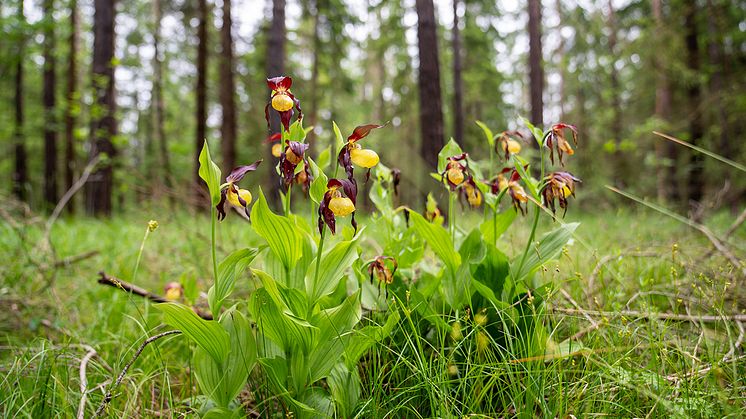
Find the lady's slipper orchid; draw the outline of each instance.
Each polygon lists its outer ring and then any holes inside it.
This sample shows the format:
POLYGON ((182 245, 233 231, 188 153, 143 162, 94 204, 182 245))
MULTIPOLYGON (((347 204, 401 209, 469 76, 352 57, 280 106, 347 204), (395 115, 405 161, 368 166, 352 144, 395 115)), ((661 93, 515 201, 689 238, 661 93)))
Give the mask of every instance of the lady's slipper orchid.
POLYGON ((522 205, 522 203, 528 203, 528 196, 522 186, 518 182, 520 179, 520 173, 514 168, 504 168, 491 185, 491 190, 493 194, 498 194, 504 190, 510 195, 514 208, 521 211, 525 216, 526 210, 522 205), (504 176, 509 172, 511 173, 508 179, 504 176))
POLYGON ((568 202, 567 198, 575 195, 575 183, 582 181, 568 172, 553 172, 548 175, 543 186, 540 191, 544 201, 544 205, 549 206, 554 214, 556 210, 555 203, 556 198, 559 202, 560 208, 564 210, 563 216, 566 214, 568 202))
POLYGON ((441 174, 441 178, 446 180, 452 192, 469 177, 468 164, 466 160, 468 156, 467 152, 459 155, 449 157, 447 163, 445 170, 441 174), (461 164, 462 160, 465 164, 461 164))
POLYGON ((514 154, 518 154, 521 150, 521 145, 515 138, 523 139, 522 134, 518 131, 503 131, 498 137, 496 143, 495 142, 496 153, 504 156, 505 160, 509 159, 510 155, 514 154))
POLYGON ((248 207, 252 200, 252 195, 248 190, 238 188, 237 184, 248 173, 256 170, 262 160, 259 160, 250 165, 240 166, 234 169, 226 178, 226 183, 222 189, 221 194, 221 198, 216 207, 218 214, 218 219, 222 221, 226 217, 225 206, 226 201, 231 205, 237 208, 243 208, 246 216, 249 216, 249 209, 248 207))
POLYGON ((426 205, 426 210, 424 216, 426 220, 432 223, 440 225, 444 224, 444 218, 438 206, 437 202, 432 195, 428 193, 426 205))
POLYGON ((467 180, 463 182, 461 188, 461 192, 469 205, 473 208, 478 208, 481 204, 483 199, 482 194, 471 175, 467 180))
POLYGON ((564 166, 563 157, 564 154, 573 155, 574 151, 565 137, 564 130, 571 129, 573 142, 577 147, 577 128, 573 125, 561 123, 553 125, 550 130, 545 136, 545 144, 548 148, 550 153, 550 159, 553 165, 554 163, 554 150, 556 149, 559 157, 559 161, 562 166, 564 166))
POLYGON ((357 232, 357 224, 354 217, 357 191, 357 186, 354 180, 342 179, 330 179, 327 184, 327 190, 319 206, 318 215, 319 213, 318 224, 319 232, 323 234, 324 224, 328 226, 333 235, 335 233, 336 217, 343 217, 351 215, 351 224, 357 232))
POLYGON ((347 139, 347 143, 340 151, 338 155, 338 163, 345 169, 348 179, 353 179, 353 164, 360 167, 367 169, 366 176, 366 182, 370 174, 370 169, 379 163, 380 159, 378 155, 375 151, 367 149, 363 149, 358 142, 369 134, 371 130, 384 127, 386 124, 381 125, 373 124, 369 124, 356 127, 347 139))
POLYGON ((289 141, 284 151, 280 156, 280 170, 282 175, 285 188, 287 189, 293 181, 295 177, 295 171, 298 164, 305 160, 305 152, 309 149, 309 144, 293 141, 289 141))
POLYGON ((275 133, 267 137, 265 141, 267 143, 272 144, 271 148, 271 152, 274 157, 280 158, 282 154, 282 137, 281 133, 275 133))
POLYGON ((393 282, 394 275, 398 267, 398 263, 393 257, 387 256, 377 256, 370 264, 368 268, 368 272, 370 276, 370 280, 372 283, 374 275, 375 275, 379 282, 389 285, 393 282))
POLYGON ((301 120, 303 116, 299 100, 291 93, 290 89, 292 85, 292 77, 279 76, 267 79, 267 85, 272 90, 270 103, 265 106, 265 118, 269 127, 270 122, 269 111, 270 106, 279 113, 283 127, 287 132, 289 129, 290 121, 294 113, 293 108, 297 109, 298 113, 298 119, 301 120))

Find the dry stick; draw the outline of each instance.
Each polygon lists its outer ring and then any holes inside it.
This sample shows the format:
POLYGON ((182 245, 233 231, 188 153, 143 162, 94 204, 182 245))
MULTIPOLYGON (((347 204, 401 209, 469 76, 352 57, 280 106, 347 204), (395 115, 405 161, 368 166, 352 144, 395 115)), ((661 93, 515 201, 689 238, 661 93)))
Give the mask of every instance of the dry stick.
POLYGON ((151 337, 145 340, 140 346, 134 355, 125 366, 117 378, 113 386, 107 392, 104 398, 93 416, 98 417, 102 413, 106 406, 113 398, 112 391, 118 388, 125 376, 128 370, 141 354, 147 345, 163 337, 183 333, 179 330, 170 330, 151 337))
POLYGON ((88 391, 87 388, 88 383, 86 373, 88 363, 93 357, 97 355, 96 350, 91 347, 86 354, 81 360, 79 372, 81 397, 78 409, 77 415, 77 419, 85 419, 85 409, 87 398, 88 391))
MULTIPOLYGON (((728 240, 731 235, 746 221, 746 209, 744 209, 735 221, 731 225, 727 231, 723 234, 722 240, 724 241, 728 240)), ((710 250, 703 256, 703 260, 709 258, 715 250, 710 250)))
POLYGON ((623 252, 617 255, 606 255, 600 259, 594 268, 588 280, 587 292, 586 295, 589 300, 589 303, 592 303, 591 298, 596 293, 595 286, 595 281, 603 267, 608 263, 615 259, 625 257, 623 256, 638 257, 656 257, 661 254, 657 252, 623 252))
POLYGON ((96 256, 100 253, 98 250, 93 250, 77 255, 68 257, 56 262, 53 266, 56 268, 64 267, 96 256))
POLYGON ((735 257, 725 245, 705 226, 695 221, 670 211, 657 205, 646 201, 628 193, 620 190, 610 185, 606 185, 607 188, 619 194, 635 201, 675 219, 699 231, 708 238, 715 248, 728 259, 733 266, 741 271, 742 275, 746 276, 746 269, 739 259, 735 257))
POLYGON ((559 313, 573 315, 587 315, 599 317, 616 317, 621 316, 645 319, 652 319, 710 323, 724 321, 746 322, 746 314, 719 315, 703 315, 699 316, 693 315, 686 315, 671 313, 664 313, 644 312, 627 310, 617 311, 580 310, 571 308, 553 307, 550 310, 559 313))
MULTIPOLYGON (((155 294, 135 285, 122 280, 115 277, 109 276, 102 271, 99 272, 100 277, 97 282, 100 284, 111 286, 132 294, 140 296, 157 303, 162 303, 169 302, 171 301, 162 296, 155 294)), ((206 320, 213 320, 212 314, 203 311, 193 306, 193 311, 200 317, 206 320)))
POLYGON ((729 351, 723 358, 723 361, 726 361, 733 357, 736 351, 741 345, 743 343, 745 331, 743 324, 739 320, 735 323, 739 330, 739 334, 736 341, 729 351))

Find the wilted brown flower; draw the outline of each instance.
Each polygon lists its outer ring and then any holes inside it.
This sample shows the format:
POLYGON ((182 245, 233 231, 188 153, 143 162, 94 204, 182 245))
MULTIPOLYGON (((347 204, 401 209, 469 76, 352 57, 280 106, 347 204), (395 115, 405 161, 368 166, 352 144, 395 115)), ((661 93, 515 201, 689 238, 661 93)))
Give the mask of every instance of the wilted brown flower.
POLYGON ((540 190, 545 206, 549 206, 554 214, 556 212, 555 199, 559 201, 560 208, 564 210, 563 216, 566 214, 568 202, 567 198, 575 195, 575 183, 582 181, 570 173, 561 171, 559 172, 553 172, 544 178, 544 184, 540 190))

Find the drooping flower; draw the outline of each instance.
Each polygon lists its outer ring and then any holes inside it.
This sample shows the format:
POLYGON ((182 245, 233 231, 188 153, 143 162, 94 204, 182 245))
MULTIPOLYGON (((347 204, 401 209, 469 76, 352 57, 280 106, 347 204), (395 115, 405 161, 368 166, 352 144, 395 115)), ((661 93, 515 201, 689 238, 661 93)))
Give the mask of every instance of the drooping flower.
POLYGON ((282 154, 282 137, 281 133, 275 133, 267 137, 265 141, 267 143, 272 144, 271 148, 271 152, 274 157, 280 158, 282 154))
POLYGON ((218 219, 222 221, 226 217, 225 206, 226 202, 231 205, 237 208, 243 208, 246 215, 249 216, 249 205, 252 200, 252 195, 248 190, 239 188, 236 184, 248 173, 256 170, 262 160, 259 160, 250 165, 240 166, 234 169, 226 178, 226 182, 221 191, 221 198, 216 207, 218 214, 218 219))
POLYGON ((476 208, 480 206, 483 199, 482 194, 472 176, 469 176, 462 184, 460 189, 463 196, 467 202, 472 208, 476 208))
POLYGON ((294 180, 295 184, 301 185, 302 189, 304 193, 309 191, 310 184, 313 179, 313 177, 309 169, 309 166, 306 161, 302 170, 295 175, 294 180))
POLYGON ((441 174, 441 178, 446 180, 451 191, 455 191, 457 187, 463 183, 466 178, 469 177, 468 164, 467 159, 469 154, 465 153, 458 155, 449 157, 447 163, 445 170, 441 174))
POLYGON ((438 206, 437 202, 430 192, 427 197, 426 208, 424 216, 426 220, 430 222, 441 226, 444 222, 444 218, 438 206))
POLYGON ((554 163, 554 151, 556 148, 559 158, 559 162, 564 167, 563 154, 573 155, 574 151, 567 140, 564 133, 566 128, 572 132, 573 143, 577 146, 577 129, 574 125, 562 123, 553 124, 549 132, 545 133, 545 144, 548 148, 550 153, 550 159, 553 165, 554 163))
POLYGON ((181 299, 184 291, 183 286, 179 282, 171 281, 166 284, 164 288, 165 298, 170 301, 177 301, 181 299))
POLYGON ((491 184, 491 192, 494 194, 498 194, 506 189, 510 196, 515 209, 525 215, 526 211, 522 204, 528 202, 528 196, 523 187, 519 184, 520 176, 519 172, 514 168, 504 168, 501 172, 491 184), (507 173, 511 174, 506 178, 507 173))
POLYGON ((564 210, 563 217, 567 213, 568 197, 575 195, 575 183, 582 181, 570 173, 561 171, 550 173, 544 180, 544 184, 540 190, 545 206, 549 206, 554 214, 556 212, 555 199, 559 201, 560 208, 564 210))
POLYGON ((368 267, 368 272, 372 283, 374 275, 378 279, 379 283, 383 283, 389 286, 393 281, 394 275, 398 267, 398 263, 393 257, 387 256, 377 256, 370 264, 368 267))
POLYGON ((318 224, 319 232, 323 234, 324 224, 328 226, 333 235, 335 233, 336 217, 343 217, 351 215, 351 224, 357 232, 357 224, 354 217, 357 191, 357 186, 354 180, 344 179, 330 179, 327 184, 327 190, 319 206, 318 215, 319 213, 318 224))
POLYGON ((289 131, 290 120, 292 119, 294 112, 293 108, 297 109, 298 113, 298 120, 302 120, 303 116, 300 106, 300 101, 291 93, 290 89, 292 85, 292 77, 280 76, 267 79, 267 85, 272 90, 270 102, 265 107, 265 118, 269 128, 270 122, 269 110, 270 106, 278 113, 285 131, 289 131))
POLYGON ((296 168, 301 162, 305 160, 305 152, 309 149, 309 144, 297 142, 298 141, 289 141, 284 151, 280 156, 280 169, 283 179, 283 183, 286 189, 291 185, 295 177, 295 172, 296 168))
POLYGON ((521 145, 515 138, 523 139, 523 135, 518 131, 503 131, 498 137, 495 143, 495 150, 498 155, 503 155, 506 161, 510 158, 510 155, 519 153, 521 150, 521 145))
POLYGON ((360 167, 367 169, 366 176, 366 182, 370 174, 370 169, 379 163, 380 159, 378 155, 375 151, 368 149, 363 149, 359 143, 359 141, 366 137, 372 130, 384 127, 386 124, 381 125, 375 124, 367 124, 356 127, 347 139, 347 143, 340 151, 338 155, 338 164, 344 168, 347 175, 348 179, 353 179, 353 164, 360 167))

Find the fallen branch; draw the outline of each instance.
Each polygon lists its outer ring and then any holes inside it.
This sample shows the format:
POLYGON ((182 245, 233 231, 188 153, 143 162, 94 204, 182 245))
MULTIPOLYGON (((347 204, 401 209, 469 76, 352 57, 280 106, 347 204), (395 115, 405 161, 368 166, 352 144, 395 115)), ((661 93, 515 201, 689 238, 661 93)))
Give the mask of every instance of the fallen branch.
MULTIPOLYGON (((151 292, 145 289, 112 276, 108 276, 105 272, 101 271, 99 273, 100 277, 97 282, 100 284, 111 286, 122 290, 128 293, 140 296, 157 303, 163 303, 171 301, 162 296, 151 292)), ((203 311, 193 306, 193 311, 200 317, 206 320, 213 320, 212 314, 203 311)))
POLYGON ((710 323, 724 321, 731 321, 742 322, 746 321, 746 314, 718 315, 689 315, 670 313, 664 313, 644 312, 627 310, 610 312, 612 311, 585 310, 585 309, 580 310, 571 308, 553 307, 550 310, 557 313, 572 315, 588 315, 598 317, 615 317, 620 316, 647 319, 670 320, 692 322, 701 322, 710 323))
POLYGON ((151 337, 145 340, 140 346, 134 355, 124 367, 121 373, 120 373, 112 387, 108 390, 104 398, 93 416, 98 417, 103 411, 113 398, 112 391, 118 388, 132 364, 137 360, 147 345, 159 339, 170 335, 181 334, 181 330, 170 330, 151 337))
POLYGON ((81 398, 80 401, 77 414, 77 419, 85 419, 85 409, 87 398, 88 392, 87 387, 88 383, 86 374, 87 364, 93 357, 97 355, 96 350, 91 347, 89 347, 88 351, 81 361, 79 370, 81 398))

